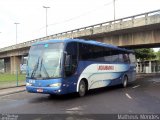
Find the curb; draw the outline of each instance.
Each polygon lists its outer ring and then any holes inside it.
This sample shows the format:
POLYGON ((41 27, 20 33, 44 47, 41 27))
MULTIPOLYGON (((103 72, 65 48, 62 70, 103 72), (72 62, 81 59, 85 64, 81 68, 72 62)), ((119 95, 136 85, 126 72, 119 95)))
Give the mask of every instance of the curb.
POLYGON ((0 94, 0 97, 13 94, 26 91, 27 90, 18 90, 20 91, 10 92, 9 92, 5 94, 0 94))
POLYGON ((0 90, 8 89, 12 88, 16 88, 26 86, 24 85, 19 85, 21 86, 16 86, 8 87, 0 88, 0 90))

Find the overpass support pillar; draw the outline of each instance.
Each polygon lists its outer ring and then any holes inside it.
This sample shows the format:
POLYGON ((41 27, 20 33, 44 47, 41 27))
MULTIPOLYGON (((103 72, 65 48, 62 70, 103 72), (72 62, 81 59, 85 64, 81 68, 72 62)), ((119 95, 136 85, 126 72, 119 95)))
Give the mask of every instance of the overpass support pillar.
POLYGON ((14 57, 10 57, 11 61, 11 74, 16 74, 17 72, 20 73, 20 69, 21 57, 19 56, 12 56, 14 57))
POLYGON ((140 72, 141 74, 143 69, 142 68, 142 62, 140 65, 140 72))
POLYGON ((152 73, 152 63, 153 62, 149 61, 149 73, 152 73))
POLYGON ((10 73, 11 71, 10 67, 11 69, 10 65, 11 66, 10 62, 10 58, 8 57, 6 58, 4 58, 4 72, 6 73, 10 73))
POLYGON ((136 68, 136 73, 139 73, 139 65, 137 61, 136 68))

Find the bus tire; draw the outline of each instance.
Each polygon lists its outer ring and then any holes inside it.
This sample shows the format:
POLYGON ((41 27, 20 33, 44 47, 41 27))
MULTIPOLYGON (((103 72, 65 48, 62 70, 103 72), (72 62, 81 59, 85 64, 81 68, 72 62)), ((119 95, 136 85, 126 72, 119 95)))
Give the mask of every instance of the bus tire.
POLYGON ((86 85, 84 80, 81 80, 79 85, 79 89, 78 93, 80 97, 81 97, 85 96, 86 92, 86 85))
POLYGON ((53 94, 49 94, 50 99, 51 98, 54 98, 56 96, 53 94))
POLYGON ((127 87, 128 83, 128 78, 126 74, 123 78, 122 83, 122 87, 125 88, 127 87))

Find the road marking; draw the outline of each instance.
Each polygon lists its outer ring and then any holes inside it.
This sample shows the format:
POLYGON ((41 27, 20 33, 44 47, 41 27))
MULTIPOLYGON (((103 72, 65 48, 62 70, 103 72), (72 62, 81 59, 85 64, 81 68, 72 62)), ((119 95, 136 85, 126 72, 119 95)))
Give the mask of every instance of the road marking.
POLYGON ((69 111, 80 110, 78 109, 80 108, 76 107, 74 108, 66 109, 69 111))
POLYGON ((152 83, 160 83, 160 81, 155 81, 152 83))
POLYGON ((137 85, 131 88, 136 88, 140 86, 141 85, 137 85))
POLYGON ((65 110, 69 111, 76 111, 83 110, 81 106, 77 106, 79 107, 75 107, 67 109, 65 110))
POLYGON ((132 98, 128 93, 124 94, 130 99, 132 99, 132 98))

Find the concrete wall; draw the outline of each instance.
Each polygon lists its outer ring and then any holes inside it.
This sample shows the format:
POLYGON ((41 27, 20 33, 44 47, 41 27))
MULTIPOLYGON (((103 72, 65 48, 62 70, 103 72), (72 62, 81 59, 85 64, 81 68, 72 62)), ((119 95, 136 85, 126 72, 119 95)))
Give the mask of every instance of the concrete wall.
POLYGON ((117 35, 111 35, 105 36, 98 38, 95 39, 98 41, 100 41, 106 43, 112 44, 118 46, 131 47, 135 47, 139 46, 139 48, 142 48, 146 46, 148 47, 149 46, 160 46, 160 29, 155 29, 157 30, 140 31, 138 32, 128 33, 117 35))

